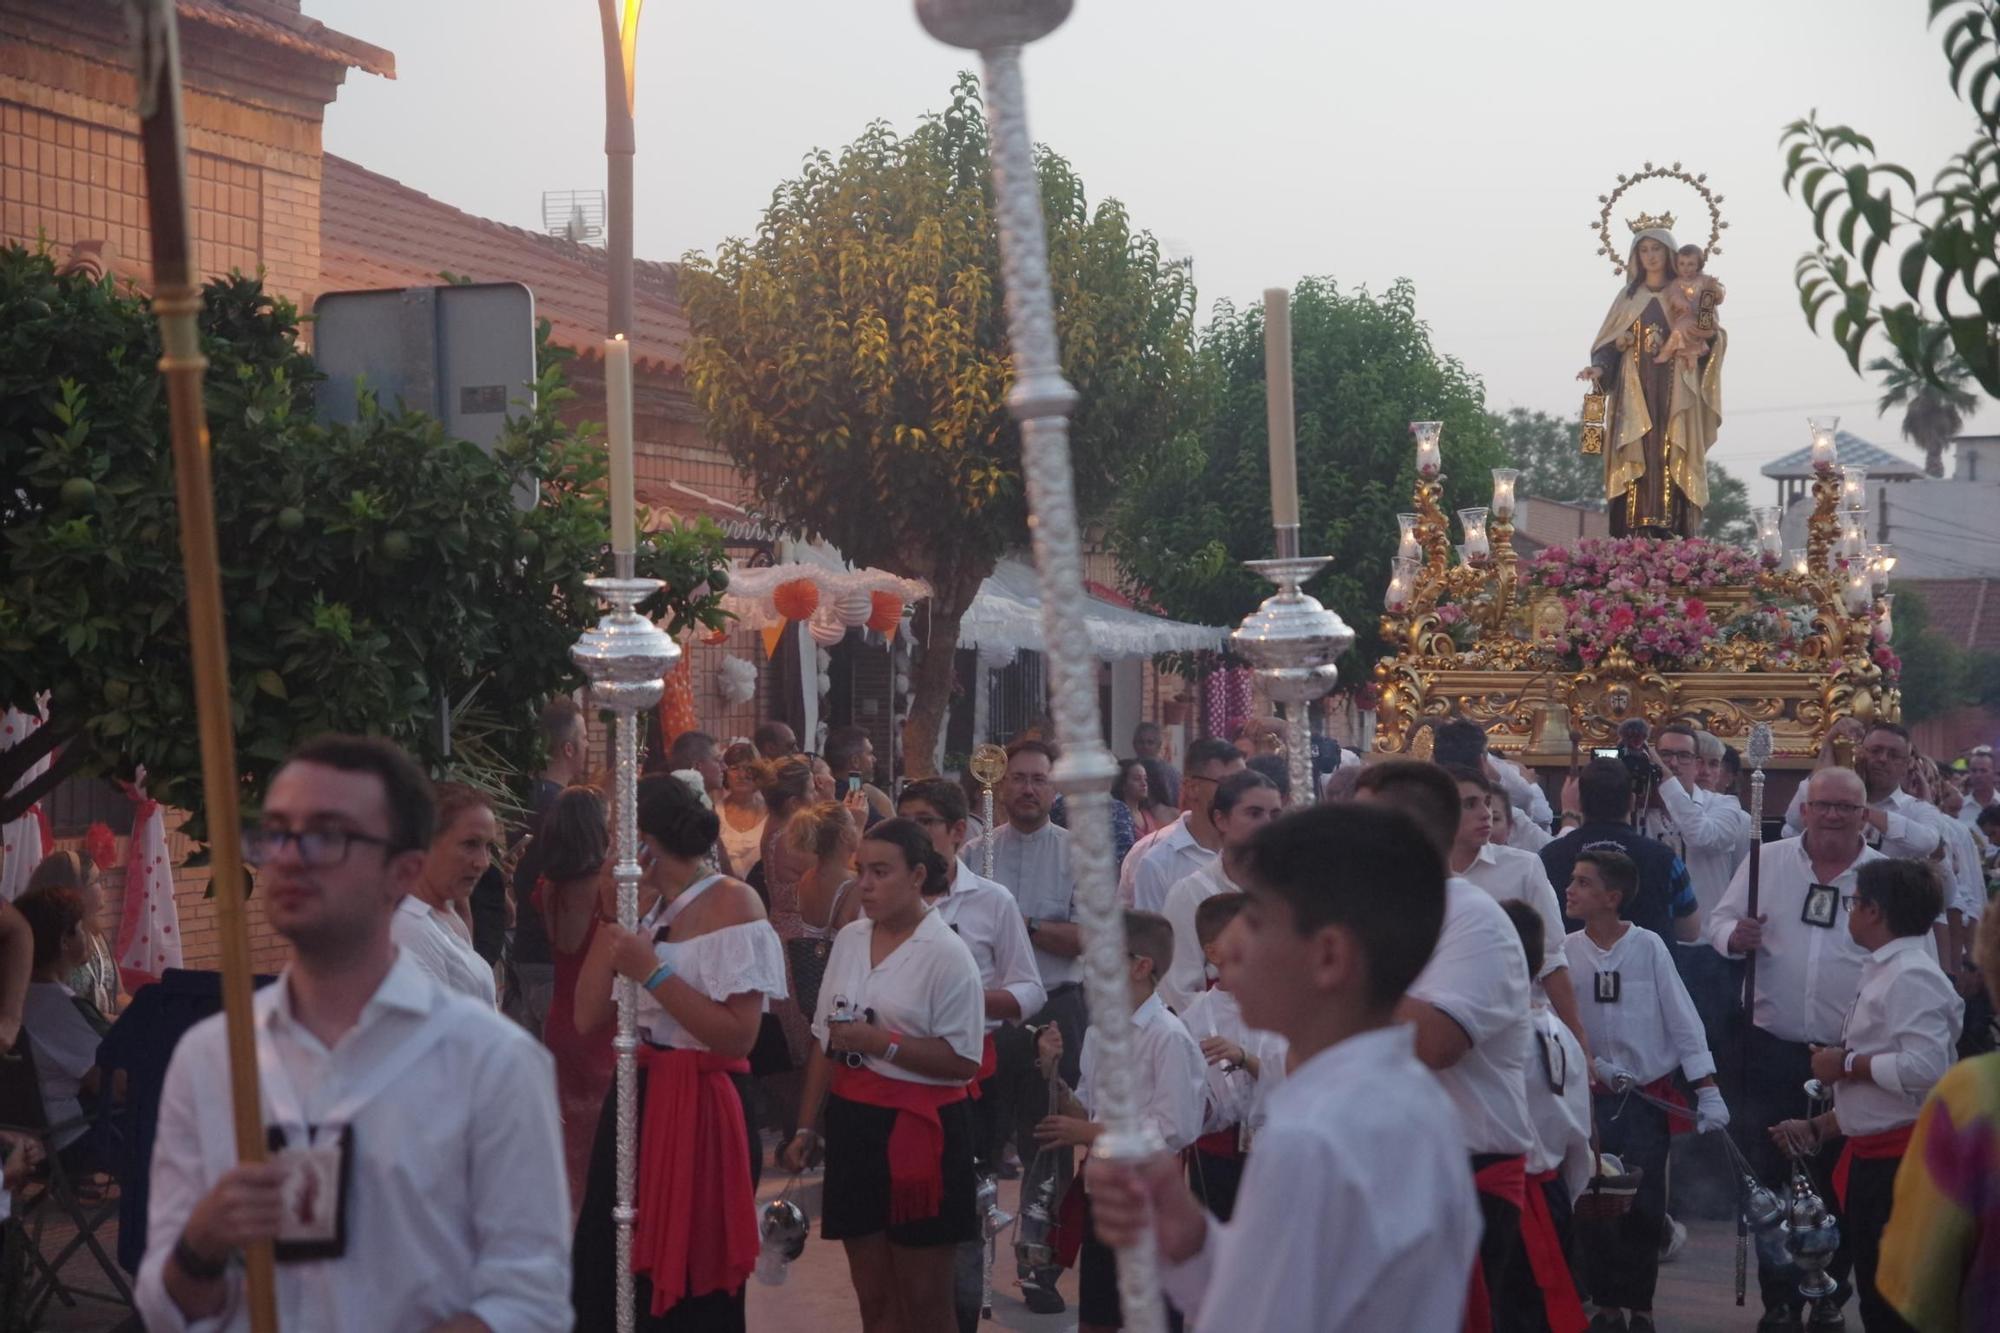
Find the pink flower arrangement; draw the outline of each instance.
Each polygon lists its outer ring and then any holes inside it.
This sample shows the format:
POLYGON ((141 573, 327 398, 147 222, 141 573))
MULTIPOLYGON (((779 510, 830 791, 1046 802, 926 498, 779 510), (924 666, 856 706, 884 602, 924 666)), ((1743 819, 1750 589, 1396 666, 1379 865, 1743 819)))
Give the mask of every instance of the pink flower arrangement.
POLYGON ((1677 599, 1660 593, 1585 589, 1558 597, 1566 617, 1560 639, 1566 651, 1587 666, 1597 663, 1614 646, 1622 647, 1636 663, 1660 669, 1687 669, 1695 667, 1720 632, 1698 598, 1677 599))
POLYGON ((1670 589, 1697 589, 1753 583, 1761 569, 1757 555, 1731 545, 1700 538, 1666 539, 1630 537, 1626 538, 1584 538, 1568 546, 1548 546, 1524 563, 1524 578, 1532 585, 1568 592, 1589 588, 1631 593, 1663 593, 1670 589))

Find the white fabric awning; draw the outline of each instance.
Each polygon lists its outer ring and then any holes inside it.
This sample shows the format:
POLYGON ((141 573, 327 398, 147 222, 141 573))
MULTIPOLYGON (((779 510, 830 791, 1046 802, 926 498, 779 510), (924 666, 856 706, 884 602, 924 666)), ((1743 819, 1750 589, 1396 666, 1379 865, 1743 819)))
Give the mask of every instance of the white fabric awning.
MULTIPOLYGON (((1037 573, 1026 561, 1003 557, 964 614, 959 631, 959 647, 1011 654, 1024 650, 1045 651, 1037 573)), ((1161 652, 1218 650, 1224 646, 1227 631, 1168 619, 1086 595, 1085 630, 1095 655, 1104 659, 1150 656, 1161 652)))

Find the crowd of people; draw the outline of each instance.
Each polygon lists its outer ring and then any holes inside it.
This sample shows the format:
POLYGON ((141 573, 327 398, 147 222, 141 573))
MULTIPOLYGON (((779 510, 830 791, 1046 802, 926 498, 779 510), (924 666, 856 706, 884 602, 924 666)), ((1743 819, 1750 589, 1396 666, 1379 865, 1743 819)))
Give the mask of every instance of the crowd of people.
MULTIPOLYGON (((2000 981, 2000 928, 1981 929, 2000 802, 1990 750, 1941 771, 1893 724, 1840 722, 1772 840, 1758 844, 1731 747, 1690 723, 1578 766, 1556 798, 1460 720, 1435 727, 1430 756, 1316 765, 1313 809, 1290 813, 1276 728, 1193 742, 1169 769, 1158 727, 1142 727, 1113 789, 1132 1025, 1130 1092, 1162 1155, 1141 1164, 1088 1155, 1105 1126, 1057 744, 1041 727, 1010 744, 992 828, 979 825, 963 783, 932 777, 882 791, 866 734, 837 728, 809 755, 781 722, 731 745, 695 731, 675 738, 639 785, 637 929, 619 924, 607 790, 592 770, 584 713, 560 699, 541 718, 548 760, 515 831, 489 794, 427 779, 392 745, 333 736, 304 745, 275 774, 245 841, 267 917, 293 953, 255 1004, 271 1160, 237 1162, 220 1020, 195 1025, 175 1049, 158 1101, 138 1308, 148 1328, 245 1328, 242 1247, 276 1242, 280 1308, 334 1329, 607 1329, 615 1325, 614 982, 636 983, 639 1075, 634 1317, 642 1330, 742 1329, 761 1247, 755 1198, 767 1166, 793 1175, 824 1166, 817 1230, 844 1248, 862 1329, 907 1333, 977 1326, 987 1180, 1021 1178, 1011 1277, 1030 1311, 1063 1312, 1069 1267, 1083 1333, 1121 1327, 1117 1249, 1152 1237, 1176 1328, 1652 1330, 1659 1272, 1683 1242, 1681 1174, 1699 1160, 1676 1136, 1729 1133, 1708 1159, 1735 1189, 1734 1159, 1775 1188, 1800 1171, 1840 1221, 1831 1295, 1807 1299, 1795 1257, 1769 1236, 1756 1249, 1763 1328, 1945 1329, 1992 1326, 1992 1157, 2000 1096, 1989 985, 2000 981)), ((99 1063, 99 1041, 125 999, 99 930, 103 896, 88 858, 57 852, 0 918, 0 1039, 26 1032, 63 1169, 79 1179, 109 1166, 91 1131, 123 1090, 99 1063)), ((7 1141, 8 1181, 39 1167, 31 1141, 7 1141)))

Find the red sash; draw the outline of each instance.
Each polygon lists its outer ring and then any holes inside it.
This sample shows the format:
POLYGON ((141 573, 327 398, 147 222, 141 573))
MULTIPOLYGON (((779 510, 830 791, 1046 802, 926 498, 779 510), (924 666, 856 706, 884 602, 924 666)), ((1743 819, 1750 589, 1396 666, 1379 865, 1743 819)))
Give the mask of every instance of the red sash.
MULTIPOLYGON (((1512 1204, 1525 1213, 1525 1157, 1515 1155, 1490 1164, 1475 1173, 1474 1182, 1478 1193, 1512 1204)), ((1493 1333, 1492 1299, 1479 1258, 1475 1252, 1469 1283, 1464 1326, 1465 1333, 1493 1333)))
POLYGON ((983 1037, 980 1063, 974 1078, 966 1084, 966 1093, 968 1098, 975 1101, 980 1100, 983 1094, 980 1084, 994 1075, 997 1070, 997 1051, 990 1031, 983 1037))
POLYGON ((1532 1270, 1542 1293, 1550 1333, 1583 1333, 1588 1323, 1583 1311, 1574 1280, 1564 1255, 1543 1184, 1558 1179, 1559 1171, 1551 1171, 1526 1176, 1522 1217, 1522 1236, 1532 1270))
POLYGON ((1913 1123, 1872 1134, 1847 1136, 1832 1175, 1835 1197, 1841 1208, 1845 1209, 1851 1164, 1855 1160, 1878 1160, 1900 1158, 1906 1152, 1914 1127, 1913 1123))
POLYGON ((1678 1110, 1666 1112, 1670 1135, 1679 1135, 1691 1132, 1695 1125, 1693 1110, 1679 1086, 1669 1074, 1640 1087, 1638 1091, 1670 1104, 1678 1110))
POLYGON ((964 1100, 967 1095, 965 1084, 939 1085, 889 1078, 867 1068, 852 1068, 836 1065, 832 1082, 832 1093, 850 1101, 896 1110, 897 1115, 888 1140, 888 1161, 890 1180, 890 1223, 897 1224, 936 1217, 942 1208, 944 1135, 940 1115, 942 1107, 964 1100))
POLYGON ((756 1266, 760 1242, 748 1165, 748 1139, 741 1101, 728 1075, 749 1072, 748 1061, 692 1050, 667 1050, 641 1045, 638 1055, 647 1075, 645 1112, 638 1149, 632 1270, 652 1282, 651 1315, 657 1319, 683 1298, 741 1289, 756 1266))
POLYGON ((1194 1147, 1199 1151, 1210 1156, 1223 1159, 1236 1160, 1244 1157, 1240 1145, 1240 1137, 1237 1126, 1230 1126, 1201 1136, 1195 1142, 1194 1147))

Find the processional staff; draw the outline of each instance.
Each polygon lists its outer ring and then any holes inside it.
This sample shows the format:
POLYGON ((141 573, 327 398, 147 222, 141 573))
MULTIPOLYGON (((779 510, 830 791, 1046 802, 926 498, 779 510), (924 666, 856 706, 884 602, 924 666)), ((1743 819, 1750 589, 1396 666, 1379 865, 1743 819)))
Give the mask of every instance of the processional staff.
MULTIPOLYGON (((258 1081, 238 802, 239 771, 234 749, 208 434, 203 397, 204 359, 197 321, 202 299, 191 260, 175 0, 135 0, 132 15, 138 60, 137 85, 154 280, 153 308, 159 320, 163 352, 159 365, 167 390, 183 562, 188 596, 188 626, 203 773, 204 807, 212 858, 210 871, 217 927, 237 1160, 252 1164, 265 1160, 265 1138, 258 1081)), ((263 1240, 244 1247, 247 1307, 253 1333, 277 1333, 272 1246, 263 1240)))
MULTIPOLYGON (((1750 812, 1752 824, 1748 854, 1746 916, 1754 921, 1759 912, 1762 830, 1765 778, 1764 767, 1772 755, 1772 728, 1766 723, 1758 723, 1752 728, 1746 744, 1746 756, 1752 766, 1750 812)), ((1749 1060, 1750 1026, 1754 1020, 1754 1004, 1756 993, 1757 950, 1753 949, 1746 956, 1743 996, 1743 1022, 1739 1062, 1739 1073, 1747 1072, 1749 1060)), ((1748 1260, 1748 1222, 1743 1211, 1739 1209, 1735 1261, 1735 1302, 1739 1307, 1745 1304, 1748 1260)))

